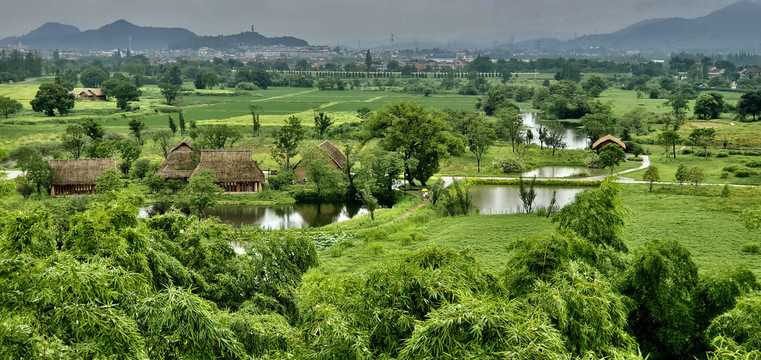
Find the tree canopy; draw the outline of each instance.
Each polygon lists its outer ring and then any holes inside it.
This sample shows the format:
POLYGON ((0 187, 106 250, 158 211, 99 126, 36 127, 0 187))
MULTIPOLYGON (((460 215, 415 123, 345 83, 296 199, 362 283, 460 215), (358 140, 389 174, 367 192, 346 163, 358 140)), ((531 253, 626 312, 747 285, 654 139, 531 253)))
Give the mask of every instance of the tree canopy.
POLYGON ((453 152, 462 152, 463 146, 462 141, 451 133, 451 128, 443 113, 427 109, 417 104, 406 102, 396 102, 385 105, 363 124, 369 138, 379 138, 379 144, 384 150, 400 152, 405 162, 405 178, 411 185, 415 179, 425 183, 439 168, 439 162, 447 157, 453 152))

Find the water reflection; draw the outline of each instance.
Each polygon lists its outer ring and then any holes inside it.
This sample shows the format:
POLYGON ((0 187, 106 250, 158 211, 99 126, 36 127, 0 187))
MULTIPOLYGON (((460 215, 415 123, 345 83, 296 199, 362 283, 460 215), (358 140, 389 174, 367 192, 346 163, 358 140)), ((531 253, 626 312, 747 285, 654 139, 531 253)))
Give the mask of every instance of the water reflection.
POLYGON ((208 216, 219 217, 222 222, 236 227, 245 226, 259 226, 264 229, 272 230, 294 228, 317 227, 350 219, 368 211, 358 204, 329 203, 327 204, 297 204, 285 206, 272 206, 268 207, 254 206, 220 206, 208 209, 204 213, 208 216))
POLYGON ((523 178, 530 178, 535 176, 539 178, 558 178, 569 177, 574 175, 583 174, 588 175, 591 169, 584 167, 578 167, 556 166, 545 167, 537 168, 522 174, 523 178))
MULTIPOLYGON (((566 129, 566 134, 563 140, 567 145, 566 149, 584 149, 588 148, 587 139, 585 135, 579 130, 579 126, 571 123, 563 122, 563 124, 566 129)), ((546 122, 545 120, 541 120, 539 114, 533 113, 524 113, 520 115, 523 117, 523 122, 525 126, 531 129, 534 134, 532 143, 539 144, 538 137, 538 130, 541 124, 546 122)))
MULTIPOLYGON (((519 187, 515 186, 491 185, 479 185, 471 187, 471 191, 474 207, 478 210, 480 214, 492 215, 497 214, 514 214, 523 212, 523 205, 520 199, 519 192, 519 187)), ((552 187, 535 187, 536 196, 533 207, 534 210, 549 205, 553 195, 553 191, 556 191, 556 208, 559 209, 573 201, 576 194, 588 189, 580 188, 552 187)))

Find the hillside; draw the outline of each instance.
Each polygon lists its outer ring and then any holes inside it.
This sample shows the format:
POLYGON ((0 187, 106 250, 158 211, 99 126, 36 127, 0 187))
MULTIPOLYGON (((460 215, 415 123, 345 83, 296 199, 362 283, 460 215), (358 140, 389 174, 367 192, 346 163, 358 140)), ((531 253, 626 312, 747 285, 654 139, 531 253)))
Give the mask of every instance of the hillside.
POLYGON ((200 47, 207 47, 221 49, 227 49, 241 46, 272 45, 297 46, 309 46, 306 41, 292 37, 275 37, 269 38, 255 32, 244 32, 233 35, 207 36, 199 36, 189 30, 181 28, 146 27, 135 25, 123 19, 93 30, 81 31, 73 26, 56 23, 47 23, 35 30, 22 36, 0 39, 0 46, 9 45, 14 45, 20 42, 25 46, 32 49, 50 50, 55 49, 88 50, 110 50, 118 48, 124 49, 131 45, 131 49, 161 49, 165 48, 182 49, 196 49, 200 47))
MULTIPOLYGON (((746 51, 753 52, 758 51, 761 44, 757 36, 761 31, 761 3, 754 1, 741 1, 702 17, 691 19, 678 18, 650 19, 636 23, 613 33, 603 34, 587 35, 566 41, 561 41, 554 39, 541 39, 541 48, 546 49, 565 50, 572 49, 601 48, 612 50, 633 50, 662 52, 687 51, 715 52, 722 51, 746 51)), ((537 39, 516 44, 522 48, 535 48, 537 39)))
POLYGON ((228 49, 243 46, 259 46, 280 45, 294 47, 309 46, 307 41, 293 37, 278 37, 268 38, 256 32, 240 32, 242 33, 231 35, 207 36, 201 36, 189 38, 182 41, 171 44, 169 47, 173 49, 197 49, 201 47, 206 47, 218 49, 228 49))

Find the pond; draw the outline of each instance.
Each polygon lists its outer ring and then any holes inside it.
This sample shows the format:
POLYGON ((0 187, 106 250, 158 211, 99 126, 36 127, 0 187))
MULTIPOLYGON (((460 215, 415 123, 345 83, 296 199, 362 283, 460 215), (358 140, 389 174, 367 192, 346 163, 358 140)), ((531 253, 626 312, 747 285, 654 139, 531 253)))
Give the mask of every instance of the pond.
MULTIPOLYGON (((474 207, 481 214, 489 215, 504 214, 512 214, 523 213, 523 205, 520 199, 518 186, 492 185, 479 185, 471 187, 472 198, 474 207)), ((570 187, 543 187, 535 186, 536 196, 533 207, 533 212, 540 208, 549 206, 554 192, 556 192, 556 211, 573 201, 576 194, 594 188, 570 187)))
MULTIPOLYGON (((563 140, 567 145, 566 149, 584 149, 588 148, 588 144, 587 137, 579 130, 579 126, 575 124, 564 122, 562 123, 566 129, 566 134, 563 140)), ((539 114, 535 113, 522 113, 523 121, 524 125, 532 130, 534 136, 532 143, 539 144, 538 137, 538 130, 541 125, 547 121, 545 120, 541 120, 539 114)))
POLYGON ((524 173, 521 175, 525 178, 531 178, 535 176, 538 178, 561 178, 568 177, 580 174, 590 174, 591 169, 584 167, 560 166, 548 166, 534 169, 524 173))
POLYGON ((298 203, 293 205, 275 206, 248 206, 244 205, 226 206, 219 206, 205 210, 205 215, 218 217, 221 221, 234 227, 249 226, 259 226, 264 229, 273 230, 295 228, 318 227, 347 220, 361 214, 369 212, 359 204, 330 203, 324 204, 316 204, 298 203))

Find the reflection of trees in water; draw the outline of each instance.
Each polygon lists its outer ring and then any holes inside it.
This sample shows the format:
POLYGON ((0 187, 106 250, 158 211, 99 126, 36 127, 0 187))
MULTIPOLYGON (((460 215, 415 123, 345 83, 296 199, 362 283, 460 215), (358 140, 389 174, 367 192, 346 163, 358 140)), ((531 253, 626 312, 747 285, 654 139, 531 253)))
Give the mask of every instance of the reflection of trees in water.
POLYGON ((300 204, 296 205, 296 211, 298 211, 309 227, 317 227, 329 224, 335 221, 335 220, 340 214, 344 204, 321 204, 300 204))

